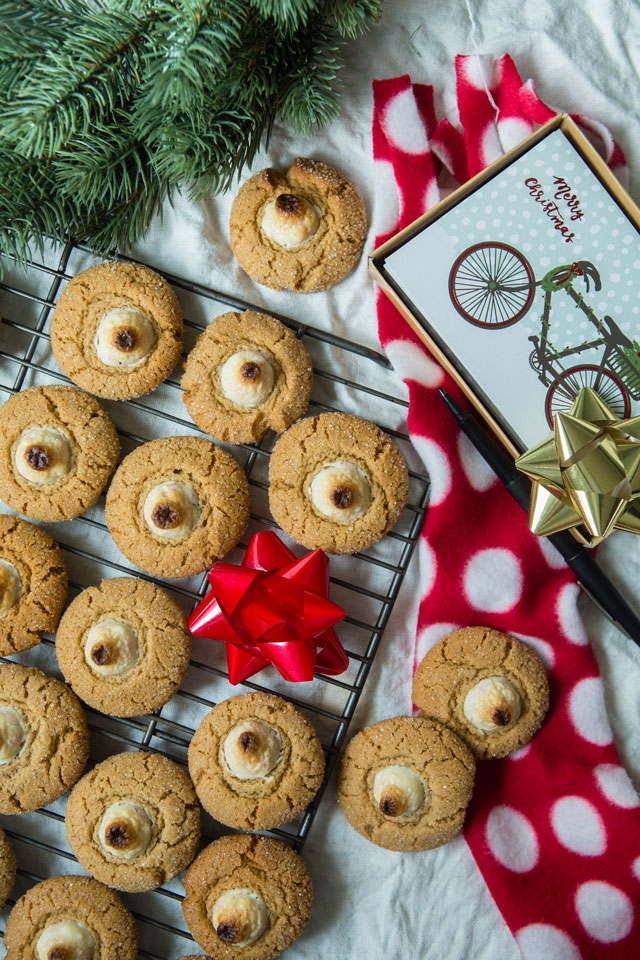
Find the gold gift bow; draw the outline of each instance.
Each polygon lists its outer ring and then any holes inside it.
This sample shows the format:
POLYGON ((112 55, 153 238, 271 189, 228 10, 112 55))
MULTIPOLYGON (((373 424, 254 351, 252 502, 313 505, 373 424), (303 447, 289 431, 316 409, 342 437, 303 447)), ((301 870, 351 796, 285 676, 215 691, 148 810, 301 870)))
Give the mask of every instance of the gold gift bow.
POLYGON ((621 421, 592 388, 584 387, 580 391, 569 412, 554 415, 555 430, 548 438, 523 453, 516 461, 516 467, 533 480, 529 517, 529 528, 538 535, 545 536, 582 524, 587 528, 593 545, 604 539, 616 528, 640 534, 640 415, 621 421))

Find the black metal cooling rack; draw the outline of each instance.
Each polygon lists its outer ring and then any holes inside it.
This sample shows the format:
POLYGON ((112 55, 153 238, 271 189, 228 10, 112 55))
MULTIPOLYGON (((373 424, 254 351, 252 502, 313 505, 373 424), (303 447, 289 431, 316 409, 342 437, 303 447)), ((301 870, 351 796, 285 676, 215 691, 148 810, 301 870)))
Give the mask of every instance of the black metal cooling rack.
MULTIPOLYGON (((189 674, 181 690, 169 704, 151 716, 119 720, 86 708, 91 732, 91 762, 98 762, 110 753, 132 748, 156 749, 183 765, 195 727, 217 701, 244 689, 276 691, 312 718, 326 751, 326 775, 322 789, 305 813, 291 824, 271 832, 300 851, 306 841, 323 792, 339 754, 418 539, 430 485, 402 428, 408 403, 394 393, 399 388, 386 358, 366 347, 268 310, 296 333, 312 357, 315 379, 310 412, 344 409, 375 419, 401 446, 410 465, 410 498, 400 521, 380 544, 354 557, 332 557, 331 597, 350 613, 337 628, 349 656, 349 667, 341 677, 318 676, 312 684, 284 686, 271 669, 235 689, 229 687, 221 644, 205 645, 196 640, 189 674)), ((51 356, 48 331, 51 311, 65 282, 92 262, 91 251, 70 242, 28 262, 26 269, 10 263, 0 284, 0 399, 35 383, 68 382, 51 356)), ((14 898, 46 876, 75 871, 76 863, 64 839, 64 798, 48 808, 16 818, 1 817, 3 827, 16 848, 19 870, 14 898)), ((69 571, 71 597, 106 575, 144 575, 130 567, 111 543, 104 520, 104 499, 83 518, 47 527, 62 547, 69 571)), ((179 380, 175 374, 149 397, 120 403, 103 402, 118 429, 124 453, 147 440, 172 433, 199 433, 191 421, 175 412, 179 380)), ((181 883, 177 880, 152 893, 124 897, 139 923, 141 959, 164 960, 168 943, 189 953, 191 940, 181 916, 181 883)), ((165 273, 180 298, 185 316, 185 354, 210 317, 229 309, 265 309, 215 290, 165 273)), ((268 461, 273 441, 269 436, 258 444, 231 447, 244 468, 252 489, 252 512, 248 534, 275 526, 268 510, 268 461)), ((205 574, 185 581, 159 581, 189 613, 208 591, 205 574)), ((21 662, 34 662, 50 673, 59 675, 51 636, 41 646, 20 656, 21 662)), ((208 842, 225 830, 204 816, 203 841, 208 842)), ((246 546, 243 542, 229 559, 237 561, 246 546)))

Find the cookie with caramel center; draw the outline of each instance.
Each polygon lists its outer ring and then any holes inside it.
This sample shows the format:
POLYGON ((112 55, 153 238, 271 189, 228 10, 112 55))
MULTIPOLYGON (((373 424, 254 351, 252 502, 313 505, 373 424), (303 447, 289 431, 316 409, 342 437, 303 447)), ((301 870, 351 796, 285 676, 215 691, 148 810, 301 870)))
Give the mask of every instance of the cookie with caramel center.
POLYGON ((240 834, 221 838, 204 849, 189 868, 183 880, 186 893, 182 906, 187 925, 197 942, 213 960, 268 960, 287 950, 300 936, 310 917, 313 897, 311 881, 303 859, 287 845, 274 838, 240 834))
POLYGON ((240 265, 256 282, 275 289, 309 293, 328 289, 345 277, 359 260, 367 233, 367 219, 363 201, 350 182, 335 168, 314 159, 296 158, 285 175, 273 169, 260 171, 243 184, 233 203, 230 220, 231 245, 240 265))
POLYGON ((88 757, 89 741, 86 720, 78 700, 65 684, 35 668, 7 662, 0 667, 0 813, 13 814, 36 810, 47 805, 65 793, 79 779, 88 757))
POLYGON ((136 448, 120 464, 109 489, 106 501, 106 521, 115 543, 128 559, 147 573, 170 578, 185 577, 207 570, 236 545, 249 519, 249 487, 244 473, 233 456, 204 437, 178 436, 153 440, 136 448))
POLYGON ((503 757, 529 742, 542 724, 549 705, 549 689, 544 667, 539 657, 529 646, 514 637, 488 627, 465 627, 453 632, 434 645, 419 664, 413 680, 413 701, 423 714, 445 723, 461 737, 478 759, 503 757))
POLYGON ((366 549, 380 540, 398 520, 407 502, 409 486, 407 466, 399 449, 379 427, 359 417, 343 413, 327 413, 301 420, 287 431, 276 443, 271 457, 269 500, 272 515, 282 528, 301 544, 311 549, 320 548, 330 553, 344 554, 366 549))
POLYGON ((187 359, 182 384, 184 403, 195 423, 204 431, 219 440, 236 443, 251 443, 260 440, 269 429, 281 434, 305 412, 311 395, 313 377, 311 361, 303 345, 290 330, 279 321, 267 315, 248 310, 241 313, 230 312, 213 319, 197 340, 187 359))
POLYGON ((137 931, 133 917, 116 892, 91 877, 70 875, 49 878, 32 887, 17 901, 8 919, 4 936, 7 960, 66 960, 77 955, 90 956, 104 960, 134 960, 137 956, 137 931))
POLYGON ((131 751, 112 756, 96 766, 78 782, 71 793, 66 810, 66 833, 70 846, 81 865, 97 879, 118 890, 137 892, 154 889, 171 880, 187 867, 196 854, 200 838, 200 811, 193 785, 187 773, 166 757, 144 751, 131 751))
POLYGON ((197 728, 189 749, 189 770, 201 803, 214 818, 230 827, 249 830, 271 829, 294 819, 302 813, 319 790, 324 775, 324 754, 314 727, 306 717, 285 700, 269 693, 253 692, 232 697, 216 705, 197 728))
POLYGON ((191 649, 191 640, 184 612, 167 592, 155 584, 134 577, 118 577, 105 580, 81 592, 70 604, 61 620, 56 638, 56 652, 61 670, 74 691, 81 699, 100 712, 119 717, 138 716, 160 708, 175 694, 187 673, 191 649))
POLYGON ((97 501, 117 463, 119 452, 119 441, 115 427, 98 402, 86 393, 73 387, 61 386, 39 386, 26 389, 6 400, 0 409, 0 497, 12 510, 34 519, 44 521, 59 521, 77 517, 89 510, 97 501))
POLYGON ((57 302, 51 325, 51 343, 56 360, 74 383, 96 396, 112 399, 128 399, 148 393, 165 380, 179 360, 182 348, 183 324, 181 308, 174 291, 163 277, 144 265, 114 261, 93 265, 72 279, 63 290, 57 302))
POLYGON ((407 852, 428 850, 449 842, 461 832, 468 803, 471 798, 475 772, 474 758, 467 746, 450 730, 439 722, 427 718, 395 717, 375 724, 359 732, 346 747, 340 765, 337 784, 338 798, 342 811, 353 828, 371 842, 386 849, 407 852))

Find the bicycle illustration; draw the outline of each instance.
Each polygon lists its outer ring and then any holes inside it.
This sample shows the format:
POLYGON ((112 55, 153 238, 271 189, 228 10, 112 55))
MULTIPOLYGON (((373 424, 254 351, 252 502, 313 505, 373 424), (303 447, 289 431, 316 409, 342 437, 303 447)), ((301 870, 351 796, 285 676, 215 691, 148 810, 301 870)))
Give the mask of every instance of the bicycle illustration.
POLYGON ((530 365, 544 386, 548 387, 545 403, 546 418, 552 428, 555 412, 568 411, 581 388, 591 386, 619 417, 626 418, 630 413, 630 398, 640 399, 640 344, 629 339, 608 314, 599 318, 573 284, 580 278, 589 293, 591 281, 596 292, 601 289, 601 277, 595 265, 587 260, 555 266, 540 280, 536 280, 531 266, 525 256, 512 246, 501 242, 485 242, 470 247, 460 254, 452 266, 449 278, 449 293, 455 309, 469 323, 485 329, 501 329, 519 322, 531 308, 538 286, 544 293, 540 334, 528 337, 533 346, 529 359, 530 365), (552 297, 562 290, 595 328, 595 338, 558 351, 550 342, 549 333, 552 297), (586 351, 603 347, 599 363, 567 365, 563 362, 586 351))

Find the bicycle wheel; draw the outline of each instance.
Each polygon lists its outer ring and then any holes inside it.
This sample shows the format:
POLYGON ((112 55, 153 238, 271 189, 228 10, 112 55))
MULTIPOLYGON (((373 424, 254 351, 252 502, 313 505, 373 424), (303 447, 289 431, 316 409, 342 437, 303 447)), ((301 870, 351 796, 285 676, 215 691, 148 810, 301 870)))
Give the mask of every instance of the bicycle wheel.
POLYGON ((630 414, 630 399, 627 391, 621 380, 612 372, 595 365, 580 365, 564 371, 553 381, 546 395, 546 415, 549 425, 553 428, 554 424, 553 415, 558 412, 568 412, 582 387, 591 387, 619 418, 627 418, 630 414))
POLYGON ((508 244, 496 242, 473 245, 458 256, 452 267, 449 278, 449 292, 453 305, 463 318, 471 324, 487 329, 503 328, 518 322, 528 310, 534 298, 535 282, 533 271, 528 261, 518 250, 508 244))

